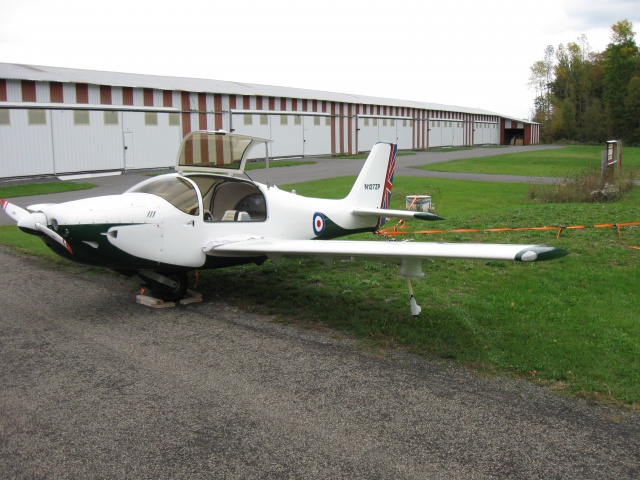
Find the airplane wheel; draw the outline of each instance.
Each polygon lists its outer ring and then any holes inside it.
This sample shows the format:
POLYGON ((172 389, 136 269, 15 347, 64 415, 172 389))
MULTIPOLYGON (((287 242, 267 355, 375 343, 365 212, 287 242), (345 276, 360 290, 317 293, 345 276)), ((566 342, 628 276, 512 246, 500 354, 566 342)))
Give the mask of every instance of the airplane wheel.
POLYGON ((155 283, 151 289, 152 294, 157 298, 159 298, 165 301, 170 301, 174 302, 183 298, 187 292, 188 286, 188 277, 186 272, 168 272, 160 274, 176 282, 177 284, 174 288, 164 285, 155 283))

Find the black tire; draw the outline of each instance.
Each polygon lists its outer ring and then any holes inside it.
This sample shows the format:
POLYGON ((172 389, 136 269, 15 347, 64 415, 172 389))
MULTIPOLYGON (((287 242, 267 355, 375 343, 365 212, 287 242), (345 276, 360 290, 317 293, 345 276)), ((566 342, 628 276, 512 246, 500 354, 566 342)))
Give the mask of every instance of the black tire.
POLYGON ((169 301, 173 302, 178 301, 184 297, 188 288, 188 277, 186 272, 161 272, 160 274, 178 283, 174 288, 155 282, 150 286, 151 292, 154 297, 165 301, 169 301))

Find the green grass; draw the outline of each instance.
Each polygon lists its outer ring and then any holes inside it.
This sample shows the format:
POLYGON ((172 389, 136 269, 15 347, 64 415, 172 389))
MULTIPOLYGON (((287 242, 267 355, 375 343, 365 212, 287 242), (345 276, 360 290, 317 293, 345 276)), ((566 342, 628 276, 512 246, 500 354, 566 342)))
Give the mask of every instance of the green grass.
MULTIPOLYGON (((493 156, 489 157, 458 160, 421 166, 420 169, 435 171, 474 173, 559 177, 574 177, 589 168, 599 168, 603 147, 597 146, 568 146, 558 149, 526 152, 493 156)), ((623 147, 623 169, 629 168, 640 169, 640 147, 623 147)))
POLYGON ((49 194, 88 189, 96 187, 96 184, 77 183, 65 182, 61 181, 59 182, 53 182, 39 183, 5 186, 0 186, 0 198, 7 198, 28 196, 44 194, 49 194))
POLYGON ((22 253, 26 253, 38 256, 57 260, 57 256, 46 246, 42 240, 35 236, 26 234, 21 231, 14 225, 5 225, 0 227, 0 244, 8 246, 17 251, 22 253))
MULTIPOLYGON (((620 237, 615 229, 587 228, 583 230, 566 230, 558 240, 554 231, 513 231, 501 233, 447 233, 402 237, 416 241, 456 241, 498 243, 546 243, 566 249, 571 255, 558 260, 532 264, 455 260, 438 260, 424 265, 425 278, 414 282, 415 296, 424 309, 418 319, 410 316, 405 282, 394 262, 338 262, 329 270, 319 261, 284 261, 280 267, 268 261, 262 267, 248 266, 201 272, 198 290, 211 300, 218 298, 250 310, 279 316, 279 321, 296 323, 313 328, 331 328, 362 339, 364 343, 375 348, 401 347, 418 354, 452 359, 480 373, 512 375, 545 385, 556 391, 640 409, 640 296, 637 292, 640 251, 627 248, 625 244, 640 246, 640 228, 625 228, 620 237)), ((527 199, 528 185, 400 177, 395 180, 391 208, 405 208, 405 194, 431 194, 437 213, 448 219, 443 222, 409 223, 409 229, 443 229, 587 225, 640 221, 640 190, 636 188, 619 202, 602 204, 534 204, 527 199)), ((304 195, 340 199, 349 192, 354 179, 347 177, 280 187, 304 195)), ((51 255, 41 241, 10 226, 0 228, 0 243, 45 256, 51 255)), ((351 238, 385 240, 362 233, 351 238)))
MULTIPOLYGON (((409 314, 406 286, 393 262, 337 262, 331 270, 317 261, 289 261, 278 267, 268 262, 260 268, 249 266, 201 274, 201 290, 231 301, 247 309, 283 316, 282 321, 304 322, 312 328, 322 325, 344 331, 380 346, 400 346, 416 353, 451 358, 478 371, 520 376, 566 393, 640 408, 640 322, 636 319, 640 308, 640 297, 637 293, 637 272, 640 266, 640 252, 623 244, 640 245, 640 228, 626 228, 620 238, 614 229, 566 230, 558 240, 555 232, 528 231, 497 233, 418 235, 411 237, 414 241, 460 241, 502 243, 546 243, 569 250, 570 256, 555 261, 537 264, 451 260, 424 263, 425 278, 414 283, 414 291, 423 311, 417 320, 409 314), (250 291, 236 287, 250 281, 250 291)), ((438 212, 449 220, 426 224, 427 228, 457 229, 462 228, 527 227, 549 225, 584 225, 590 227, 602 223, 640 221, 640 191, 635 191, 620 202, 609 204, 538 205, 526 201, 526 186, 399 177, 394 183, 394 192, 433 193, 438 212)), ((322 192, 329 199, 346 195, 353 179, 346 178, 286 186, 301 193, 322 192)), ((404 197, 396 194, 391 207, 404 208, 404 197)), ((412 223, 410 229, 425 228, 425 223, 412 223)), ((353 238, 372 239, 371 235, 361 234, 353 238)))

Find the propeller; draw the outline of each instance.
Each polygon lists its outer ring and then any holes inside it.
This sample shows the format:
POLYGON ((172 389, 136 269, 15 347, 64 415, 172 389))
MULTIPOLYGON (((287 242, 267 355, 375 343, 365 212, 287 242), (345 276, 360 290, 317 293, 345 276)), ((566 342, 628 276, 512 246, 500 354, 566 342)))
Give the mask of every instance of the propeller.
POLYGON ((11 203, 4 199, 0 199, 0 204, 2 208, 14 221, 19 222, 21 218, 23 218, 28 215, 31 215, 28 211, 18 206, 11 203))
POLYGON ((46 216, 41 212, 30 213, 30 212, 9 202, 4 199, 0 199, 0 204, 3 209, 11 218, 17 222, 19 228, 38 231, 52 239, 67 249, 72 255, 73 252, 71 247, 62 236, 47 227, 46 222, 46 216))

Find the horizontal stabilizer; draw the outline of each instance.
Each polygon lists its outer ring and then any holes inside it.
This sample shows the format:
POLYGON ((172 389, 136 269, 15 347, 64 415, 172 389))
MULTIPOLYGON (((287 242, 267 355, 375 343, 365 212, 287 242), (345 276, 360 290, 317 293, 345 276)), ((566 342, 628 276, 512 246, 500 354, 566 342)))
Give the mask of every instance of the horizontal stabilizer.
POLYGON ((353 214, 363 216, 371 216, 381 218, 419 219, 420 220, 431 221, 444 220, 444 218, 432 213, 415 211, 403 210, 380 209, 374 208, 364 208, 358 207, 353 209, 353 214))

